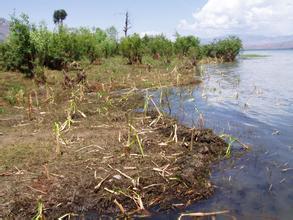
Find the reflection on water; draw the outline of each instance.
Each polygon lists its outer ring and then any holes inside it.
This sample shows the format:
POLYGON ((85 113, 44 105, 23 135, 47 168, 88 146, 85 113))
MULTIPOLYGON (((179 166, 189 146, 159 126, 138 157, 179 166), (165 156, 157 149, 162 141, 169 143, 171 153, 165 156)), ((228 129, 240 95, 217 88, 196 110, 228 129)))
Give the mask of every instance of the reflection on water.
MULTIPOLYGON (((165 90, 156 94, 164 102, 169 104, 167 111, 184 123, 190 126, 196 125, 199 111, 204 115, 206 127, 213 128, 216 132, 229 134, 252 146, 252 150, 239 158, 235 157, 230 160, 221 162, 220 165, 215 165, 212 177, 213 181, 217 187, 215 194, 212 198, 195 204, 189 207, 187 211, 211 211, 228 209, 239 219, 292 219, 293 213, 293 169, 293 141, 293 51, 289 50, 279 51, 260 51, 248 52, 269 56, 252 59, 241 59, 232 64, 212 65, 206 66, 202 84, 192 88, 176 88, 165 90)), ((234 153, 239 152, 239 147, 235 146, 234 153)))

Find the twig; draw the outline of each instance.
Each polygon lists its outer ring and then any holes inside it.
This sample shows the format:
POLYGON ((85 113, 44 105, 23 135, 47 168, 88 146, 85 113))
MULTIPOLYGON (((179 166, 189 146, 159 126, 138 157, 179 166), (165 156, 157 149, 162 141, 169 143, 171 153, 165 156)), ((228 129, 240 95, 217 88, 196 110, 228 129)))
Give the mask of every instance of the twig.
POLYGON ((172 140, 176 142, 177 144, 178 140, 177 133, 177 127, 178 129, 177 124, 175 124, 174 127, 174 135, 172 140))
POLYGON ((123 169, 128 170, 134 170, 138 168, 136 167, 123 167, 123 169))
POLYGON ((119 193, 109 189, 105 187, 104 190, 105 190, 110 193, 117 195, 119 195, 119 193))
POLYGON ((95 190, 99 190, 99 189, 104 182, 110 177, 110 174, 107 175, 107 176, 98 183, 99 184, 94 187, 95 190))
POLYGON ((131 180, 132 182, 134 179, 121 171, 117 169, 113 169, 125 177, 131 180))
POLYGON ((192 217, 201 217, 212 216, 224 214, 229 213, 228 209, 223 211, 210 212, 206 213, 201 212, 193 213, 184 213, 179 216, 178 220, 183 219, 181 218, 187 216, 192 217))
POLYGON ((61 178, 66 178, 62 175, 59 175, 54 173, 50 173, 50 175, 61 178))
POLYGON ((101 150, 105 150, 105 149, 97 145, 90 145, 83 147, 75 151, 76 152, 78 152, 91 147, 95 147, 101 149, 101 150))
POLYGON ((5 172, 7 173, 0 173, 0 176, 10 176, 14 174, 10 172, 5 172))
POLYGON ((190 151, 194 150, 193 149, 194 141, 194 128, 192 128, 191 138, 190 147, 190 151))
POLYGON ((45 195, 48 194, 46 192, 36 189, 28 185, 27 186, 27 187, 34 191, 41 193, 45 195))
POLYGON ((153 184, 143 187, 143 189, 146 189, 157 186, 161 186, 165 184, 159 183, 161 184, 153 184))
POLYGON ((163 116, 163 115, 155 103, 151 97, 150 99, 151 101, 155 107, 159 115, 159 116, 163 116))
POLYGON ((57 219, 59 220, 63 220, 64 218, 68 219, 66 218, 67 216, 69 220, 71 216, 79 216, 76 214, 72 213, 68 213, 66 214, 65 214, 57 219))
POLYGON ((293 168, 285 168, 280 171, 285 172, 292 170, 293 170, 293 168))
POLYGON ((125 214, 125 210, 121 204, 115 199, 114 202, 118 207, 122 213, 123 214, 125 214))
POLYGON ((32 120, 32 97, 31 93, 29 93, 28 98, 28 114, 29 120, 32 120))

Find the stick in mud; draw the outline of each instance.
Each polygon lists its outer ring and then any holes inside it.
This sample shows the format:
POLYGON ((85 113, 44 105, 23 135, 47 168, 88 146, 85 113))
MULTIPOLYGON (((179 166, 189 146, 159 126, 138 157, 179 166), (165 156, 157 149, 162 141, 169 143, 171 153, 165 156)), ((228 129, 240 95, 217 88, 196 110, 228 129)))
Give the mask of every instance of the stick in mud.
POLYGON ((180 220, 184 217, 204 217, 209 216, 213 217, 213 216, 225 214, 229 213, 228 209, 223 211, 210 212, 206 213, 201 212, 193 213, 184 213, 179 216, 178 220, 180 220))
POLYGON ((29 93, 28 98, 28 114, 29 120, 32 120, 32 97, 31 93, 29 93))
POLYGON ((194 133, 195 129, 193 128, 190 130, 192 131, 191 136, 190 149, 191 152, 193 150, 194 140, 194 133))

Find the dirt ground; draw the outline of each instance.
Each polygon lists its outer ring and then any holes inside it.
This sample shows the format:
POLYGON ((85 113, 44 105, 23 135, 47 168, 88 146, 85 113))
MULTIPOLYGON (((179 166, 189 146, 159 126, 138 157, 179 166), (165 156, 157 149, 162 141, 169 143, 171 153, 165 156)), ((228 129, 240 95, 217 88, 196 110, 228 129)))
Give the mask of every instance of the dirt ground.
MULTIPOLYGON (((74 214, 83 214, 90 210, 99 214, 115 216, 149 215, 155 211, 184 208, 192 202, 209 197, 213 192, 213 184, 209 181, 210 165, 223 157, 228 145, 209 129, 191 129, 181 125, 175 120, 165 115, 150 97, 146 102, 143 89, 151 84, 154 87, 192 84, 198 81, 189 74, 179 76, 169 70, 160 70, 165 79, 158 78, 157 73, 148 72, 148 76, 139 66, 132 70, 133 80, 121 80, 120 76, 113 75, 106 80, 103 67, 87 70, 87 83, 66 87, 61 73, 48 70, 48 82, 45 86, 35 84, 16 73, 1 73, 0 124, 0 218, 30 219, 35 216, 53 220, 62 216, 66 219, 74 214), (15 91, 10 88, 23 88, 15 91)), ((76 71, 73 71, 70 76, 74 78, 76 71)))

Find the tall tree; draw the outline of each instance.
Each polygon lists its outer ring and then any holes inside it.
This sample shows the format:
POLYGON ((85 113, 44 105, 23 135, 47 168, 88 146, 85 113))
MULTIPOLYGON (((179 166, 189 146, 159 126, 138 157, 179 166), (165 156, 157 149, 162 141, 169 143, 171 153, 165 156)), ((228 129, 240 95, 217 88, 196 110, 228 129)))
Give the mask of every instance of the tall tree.
POLYGON ((123 29, 123 31, 125 35, 126 38, 128 34, 128 30, 131 28, 130 23, 128 10, 125 15, 125 25, 123 29))
POLYGON ((105 30, 105 31, 110 39, 114 40, 115 41, 119 40, 118 39, 118 33, 117 29, 113 26, 110 27, 105 30))
POLYGON ((67 12, 63 9, 58 9, 60 10, 55 10, 53 16, 54 25, 55 24, 57 24, 61 25, 59 24, 63 25, 63 21, 65 20, 67 16, 67 12))

